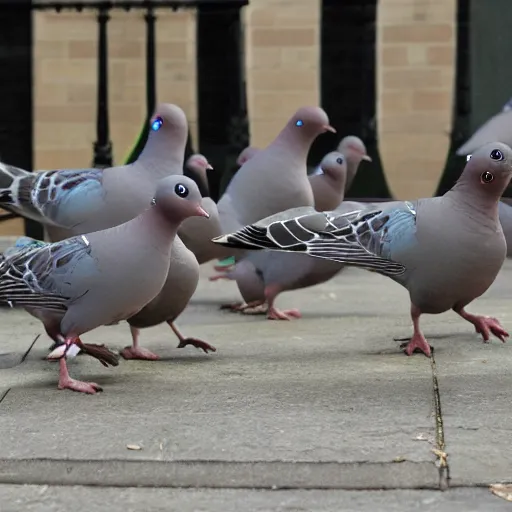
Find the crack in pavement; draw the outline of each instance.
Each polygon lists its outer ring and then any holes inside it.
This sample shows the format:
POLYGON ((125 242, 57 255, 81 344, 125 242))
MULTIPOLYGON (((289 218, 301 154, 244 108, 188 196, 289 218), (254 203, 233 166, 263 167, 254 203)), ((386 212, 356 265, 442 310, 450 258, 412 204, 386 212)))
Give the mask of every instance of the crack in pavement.
POLYGON ((2 402, 6 397, 9 392, 12 388, 8 388, 0 397, 0 405, 2 402))
POLYGON ((41 334, 37 334, 32 342, 22 357, 20 362, 19 364, 23 363, 25 361, 29 354, 32 349, 39 338, 40 338, 41 334))
POLYGON ((439 490, 437 470, 433 462, 381 462, 377 463, 345 462, 246 461, 203 460, 183 460, 169 461, 147 460, 115 460, 25 459, 0 459, 0 484, 67 485, 76 485, 114 487, 221 488, 296 489, 338 489, 347 490, 412 489, 426 489, 439 490))
POLYGON ((441 396, 439 387, 437 370, 434 352, 433 350, 432 352, 430 360, 432 374, 433 392, 433 397, 435 417, 435 441, 436 447, 432 450, 437 458, 439 474, 439 484, 441 489, 444 490, 449 486, 450 476, 450 470, 447 458, 445 438, 441 402, 441 396))

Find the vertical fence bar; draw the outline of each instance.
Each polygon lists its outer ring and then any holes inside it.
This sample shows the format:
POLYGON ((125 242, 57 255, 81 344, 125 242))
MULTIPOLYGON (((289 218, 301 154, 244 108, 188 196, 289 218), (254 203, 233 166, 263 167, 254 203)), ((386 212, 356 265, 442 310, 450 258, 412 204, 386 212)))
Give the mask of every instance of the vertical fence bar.
MULTIPOLYGON (((30 171, 33 171, 33 75, 32 71, 33 51, 33 28, 31 6, 31 0, 20 0, 16 2, 0 2, 0 69, 2 73, 2 79, 0 83, 0 93, 3 100, 0 104, 0 160, 30 171)), ((38 239, 44 239, 44 230, 40 224, 32 220, 24 219, 24 230, 26 235, 38 239)))
POLYGON ((455 77, 455 85, 453 105, 452 129, 450 135, 450 146, 444 170, 435 195, 442 195, 451 188, 459 177, 466 161, 466 157, 457 155, 456 151, 466 140, 470 134, 471 99, 470 56, 470 0, 458 0, 457 11, 457 21, 455 77))
POLYGON ((97 168, 104 168, 112 166, 112 144, 109 138, 108 86, 108 46, 107 29, 109 18, 109 7, 100 7, 97 15, 98 25, 98 72, 97 103, 97 139, 94 145, 94 151, 93 166, 97 168))
POLYGON ((348 193, 350 198, 390 198, 390 193, 384 174, 378 149, 376 111, 377 100, 376 75, 377 60, 376 37, 377 0, 323 0, 321 18, 321 104, 329 115, 331 123, 338 131, 337 135, 323 134, 315 142, 310 153, 309 164, 316 165, 326 152, 332 151, 343 136, 356 135, 362 138, 373 161, 371 164, 363 163, 367 168, 357 175, 348 193))
POLYGON ((208 156, 215 168, 224 170, 221 177, 219 172, 214 172, 209 175, 210 195, 215 199, 226 187, 236 168, 236 157, 249 140, 248 133, 247 110, 245 104, 245 85, 243 75, 243 35, 240 16, 240 5, 217 5, 200 4, 197 14, 197 85, 200 151, 208 156))

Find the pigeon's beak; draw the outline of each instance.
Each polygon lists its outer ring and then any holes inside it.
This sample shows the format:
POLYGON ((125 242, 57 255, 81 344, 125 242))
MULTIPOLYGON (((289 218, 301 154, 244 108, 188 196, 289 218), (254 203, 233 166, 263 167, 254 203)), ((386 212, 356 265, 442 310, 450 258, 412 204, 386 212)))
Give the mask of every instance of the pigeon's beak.
POLYGON ((213 166, 212 165, 208 163, 206 167, 206 170, 214 170, 213 166))
POLYGON ((368 155, 366 154, 362 156, 362 160, 369 161, 367 162, 372 162, 372 158, 368 155))
POLYGON ((329 125, 324 125, 324 127, 323 127, 325 131, 329 131, 333 133, 336 133, 336 129, 333 127, 329 125))
POLYGON ((196 210, 197 217, 198 216, 204 217, 208 219, 210 216, 208 212, 200 206, 198 206, 196 210))

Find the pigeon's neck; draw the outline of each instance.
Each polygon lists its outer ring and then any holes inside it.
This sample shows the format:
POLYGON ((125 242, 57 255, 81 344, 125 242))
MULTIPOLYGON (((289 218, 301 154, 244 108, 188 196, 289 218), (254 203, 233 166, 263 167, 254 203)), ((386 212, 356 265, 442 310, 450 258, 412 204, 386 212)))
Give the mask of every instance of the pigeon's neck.
POLYGON ((144 234, 144 238, 149 241, 147 242, 160 252, 170 257, 172 244, 176 236, 179 225, 174 218, 172 223, 168 217, 164 215, 159 208, 153 206, 140 215, 137 219, 139 227, 144 234))
POLYGON ((469 217, 476 218, 479 222, 492 228, 499 225, 499 217, 498 208, 499 198, 482 190, 475 189, 474 184, 467 183, 464 181, 460 181, 455 184, 456 185, 443 196, 448 199, 453 203, 455 207, 467 212, 469 217))
POLYGON ((288 131, 284 129, 267 148, 267 151, 275 149, 281 153, 288 153, 295 159, 299 159, 302 161, 306 161, 308 156, 309 150, 316 136, 308 136, 307 131, 302 134, 296 133, 292 134, 288 131))
POLYGON ((182 173, 184 164, 184 151, 186 143, 186 138, 174 133, 167 136, 163 134, 159 134, 149 138, 144 148, 136 162, 134 162, 133 167, 135 172, 142 172, 151 179, 158 180, 167 176, 182 173))
POLYGON ((361 160, 348 158, 346 164, 347 162, 347 172, 344 191, 345 190, 346 193, 350 188, 352 184, 357 173, 358 168, 361 160))

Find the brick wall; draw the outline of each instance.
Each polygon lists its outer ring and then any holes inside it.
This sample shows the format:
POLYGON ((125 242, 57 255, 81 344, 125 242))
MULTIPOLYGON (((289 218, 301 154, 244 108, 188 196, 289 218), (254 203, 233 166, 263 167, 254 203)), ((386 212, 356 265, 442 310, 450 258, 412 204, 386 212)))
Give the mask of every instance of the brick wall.
MULTIPOLYGON (((53 12, 38 12, 34 14, 35 35, 34 60, 35 84, 35 168, 47 168, 90 166, 92 158, 92 145, 95 139, 97 66, 97 24, 94 14, 88 10, 80 13, 66 11, 58 14, 53 12)), ((108 25, 109 51, 109 70, 110 124, 116 165, 124 160, 132 147, 141 128, 145 113, 145 23, 142 10, 129 11, 114 10, 108 25)), ((195 79, 195 13, 191 11, 174 12, 157 10, 157 101, 178 103, 186 111, 194 138, 196 133, 197 123, 195 79)))
POLYGON ((250 5, 245 9, 247 88, 252 145, 263 146, 270 142, 297 108, 304 105, 319 105, 320 66, 319 53, 320 21, 320 0, 251 0, 250 5))
POLYGON ((445 164, 449 144, 449 133, 451 125, 454 79, 456 0, 380 0, 378 14, 378 90, 379 146, 388 183, 396 197, 401 199, 422 197, 434 194, 445 164))

